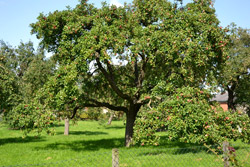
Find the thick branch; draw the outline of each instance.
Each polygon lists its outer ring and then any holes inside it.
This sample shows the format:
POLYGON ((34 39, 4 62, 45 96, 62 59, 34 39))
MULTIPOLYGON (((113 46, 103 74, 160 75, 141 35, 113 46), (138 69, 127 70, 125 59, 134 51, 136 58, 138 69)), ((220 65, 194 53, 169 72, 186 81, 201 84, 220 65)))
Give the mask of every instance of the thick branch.
POLYGON ((73 109, 73 113, 70 119, 73 119, 75 117, 77 110, 81 107, 77 106, 73 109))
POLYGON ((139 54, 141 56, 142 60, 141 72, 139 77, 138 80, 138 87, 141 87, 142 85, 142 83, 145 77, 146 67, 147 61, 145 57, 145 55, 139 54))
POLYGON ((112 80, 114 80, 113 70, 110 64, 107 60, 105 60, 109 73, 112 80))
POLYGON ((135 94, 136 98, 139 99, 141 95, 140 91, 142 87, 142 84, 144 80, 145 76, 146 66, 147 60, 145 59, 145 55, 139 54, 141 56, 142 60, 142 64, 140 70, 140 75, 139 72, 137 62, 136 60, 135 71, 136 84, 137 90, 135 94))
POLYGON ((91 77, 99 70, 97 69, 96 68, 93 72, 89 72, 88 75, 91 77))
POLYGON ((91 103, 84 103, 83 106, 86 107, 105 107, 115 111, 122 111, 126 113, 127 113, 128 109, 126 107, 120 106, 115 106, 105 102, 100 102, 93 99, 92 99, 88 101, 93 102, 91 103))
POLYGON ((129 100, 127 101, 132 101, 132 98, 129 96, 123 93, 117 86, 115 82, 110 75, 103 67, 100 61, 99 57, 97 57, 96 60, 98 67, 104 75, 105 77, 108 81, 111 87, 116 93, 119 96, 124 99, 129 100))
POLYGON ((115 106, 105 102, 100 102, 96 100, 92 99, 89 100, 89 101, 94 103, 97 107, 105 107, 115 111, 122 111, 126 113, 128 110, 126 107, 120 106, 115 106))
POLYGON ((138 65, 137 58, 135 59, 134 68, 135 82, 136 87, 137 86, 139 82, 139 76, 138 65))
POLYGON ((105 107, 115 111, 122 111, 126 113, 129 110, 125 107, 121 106, 117 106, 110 104, 106 102, 101 102, 94 99, 92 99, 82 95, 80 99, 85 99, 84 101, 86 100, 87 102, 82 102, 81 105, 83 107, 105 107))

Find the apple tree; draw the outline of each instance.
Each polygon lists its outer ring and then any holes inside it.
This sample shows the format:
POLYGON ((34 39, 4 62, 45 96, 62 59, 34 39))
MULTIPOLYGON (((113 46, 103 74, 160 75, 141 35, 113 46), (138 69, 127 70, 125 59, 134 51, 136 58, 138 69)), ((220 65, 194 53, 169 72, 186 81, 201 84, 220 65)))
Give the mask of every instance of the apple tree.
POLYGON ((19 100, 19 98, 18 96, 20 91, 19 90, 17 79, 17 78, 14 71, 13 71, 11 67, 14 65, 12 59, 15 55, 14 53, 14 49, 3 41, 0 41, 0 115, 3 111, 5 114, 15 106, 19 100))
POLYGON ((235 140, 241 140, 244 142, 248 143, 250 139, 250 120, 246 114, 240 111, 232 113, 223 110, 217 102, 210 102, 209 100, 212 96, 208 90, 200 90, 200 88, 186 87, 177 88, 174 93, 164 98, 164 100, 158 104, 151 104, 152 108, 148 107, 144 109, 146 111, 140 113, 138 118, 136 121, 134 130, 134 143, 142 145, 156 145, 160 144, 160 135, 165 135, 167 136, 166 140, 171 141, 176 141, 185 143, 202 144, 222 144, 223 141, 232 139, 235 140), (164 131, 159 134, 155 133, 159 130, 164 131))
POLYGON ((122 111, 126 113, 126 122, 125 145, 129 146, 132 140, 134 123, 138 112, 142 106, 148 103, 152 89, 157 86, 159 82, 171 83, 175 87, 180 87, 184 85, 199 86, 213 75, 217 75, 221 68, 221 64, 226 60, 226 46, 228 42, 228 38, 223 28, 219 26, 219 21, 215 14, 215 10, 209 0, 196 0, 180 8, 178 4, 163 0, 145 0, 147 1, 134 0, 132 4, 126 4, 122 7, 110 6, 103 2, 102 8, 97 8, 83 0, 74 8, 69 8, 62 11, 56 11, 46 14, 40 14, 36 23, 31 24, 32 29, 32 33, 37 35, 37 38, 41 40, 41 45, 54 53, 60 66, 65 65, 75 64, 77 69, 79 80, 78 84, 81 90, 79 98, 81 106, 92 107, 106 107, 115 111, 122 111))
POLYGON ((60 66, 56 71, 53 76, 50 77, 48 81, 45 84, 37 93, 36 100, 46 108, 53 112, 56 116, 56 117, 60 119, 63 118, 65 119, 65 128, 64 135, 68 135, 69 133, 69 120, 73 118, 74 118, 75 115, 77 110, 82 106, 79 105, 78 98, 79 100, 80 90, 78 84, 78 75, 76 67, 77 66, 73 63, 69 65, 60 66))
POLYGON ((20 129, 27 133, 34 130, 40 133, 42 129, 47 129, 47 133, 49 131, 48 127, 50 126, 51 122, 48 118, 53 118, 50 111, 43 108, 40 104, 35 102, 34 98, 38 89, 39 89, 47 82, 47 78, 53 73, 53 61, 45 59, 44 49, 38 49, 36 52, 33 47, 33 43, 29 41, 30 42, 25 43, 21 42, 17 48, 14 48, 3 41, 0 41, 0 113, 4 112, 3 113, 3 118, 10 128, 15 129, 20 129))
POLYGON ((231 24, 229 28, 230 30, 230 37, 231 41, 229 58, 226 62, 223 72, 221 75, 222 84, 222 88, 224 88, 224 90, 228 91, 228 106, 230 110, 236 111, 236 107, 240 105, 246 107, 247 110, 250 116, 250 107, 249 109, 250 103, 250 67, 250 31, 249 29, 245 29, 238 27, 237 28, 235 24, 231 24))

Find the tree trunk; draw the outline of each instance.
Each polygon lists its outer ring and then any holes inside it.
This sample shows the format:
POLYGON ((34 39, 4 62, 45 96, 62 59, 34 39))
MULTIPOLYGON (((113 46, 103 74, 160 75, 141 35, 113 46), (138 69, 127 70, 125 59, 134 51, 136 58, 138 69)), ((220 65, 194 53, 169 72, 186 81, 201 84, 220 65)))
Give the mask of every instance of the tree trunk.
POLYGON ((64 135, 69 135, 69 118, 65 118, 65 124, 64 135))
POLYGON ((130 146, 132 142, 133 132, 134 123, 136 118, 136 116, 140 108, 140 105, 138 108, 138 106, 136 107, 135 105, 131 105, 128 112, 126 114, 126 124, 125 139, 125 146, 128 147, 130 146))
POLYGON ((232 111, 236 111, 236 109, 234 101, 234 91, 232 89, 228 88, 228 109, 231 109, 232 111))
POLYGON ((247 113, 250 119, 250 110, 248 108, 247 113))
POLYGON ((111 125, 112 120, 114 116, 114 114, 115 113, 111 112, 107 125, 111 125))

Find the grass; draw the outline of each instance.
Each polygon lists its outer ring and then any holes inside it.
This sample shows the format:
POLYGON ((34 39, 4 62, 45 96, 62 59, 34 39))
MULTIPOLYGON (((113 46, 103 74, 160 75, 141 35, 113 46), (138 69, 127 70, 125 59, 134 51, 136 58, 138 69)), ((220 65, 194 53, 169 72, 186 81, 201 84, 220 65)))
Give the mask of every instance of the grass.
MULTIPOLYGON (((26 165, 53 166, 111 166, 112 148, 119 148, 119 158, 120 166, 172 166, 217 166, 223 166, 222 161, 213 154, 208 152, 204 147, 189 145, 182 143, 171 143, 163 142, 163 146, 153 147, 135 147, 127 149, 123 147, 125 128, 122 121, 113 121, 111 127, 96 121, 81 121, 76 125, 70 125, 70 136, 63 136, 64 127, 62 123, 56 127, 56 135, 50 136, 43 134, 39 137, 36 137, 34 133, 23 139, 21 131, 15 130, 9 130, 7 126, 0 123, 0 166, 7 166, 18 165, 22 166, 26 165), (181 147, 189 147, 193 147, 185 150, 181 147)), ((241 148, 243 147, 241 143, 235 143, 237 148, 244 156, 249 154, 249 150, 241 148)), ((250 148, 246 144, 244 147, 250 148)))
POLYGON ((75 158, 82 157, 90 153, 95 152, 101 153, 106 151, 110 152, 111 149, 115 147, 119 148, 123 147, 124 135, 124 126, 122 122, 114 121, 111 126, 106 126, 98 124, 98 122, 94 121, 82 121, 75 125, 70 127, 70 136, 64 136, 63 134, 64 128, 63 124, 56 126, 56 135, 50 136, 43 134, 39 137, 36 137, 35 134, 23 139, 22 134, 19 130, 9 130, 8 127, 3 124, 0 124, 0 165, 13 165, 36 164, 52 162, 60 161, 75 158))

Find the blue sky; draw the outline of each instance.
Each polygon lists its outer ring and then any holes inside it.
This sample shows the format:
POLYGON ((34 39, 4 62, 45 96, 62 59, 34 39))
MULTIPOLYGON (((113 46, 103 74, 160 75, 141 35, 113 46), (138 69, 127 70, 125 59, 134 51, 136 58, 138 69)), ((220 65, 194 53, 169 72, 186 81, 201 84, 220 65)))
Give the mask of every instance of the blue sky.
MULTIPOLYGON (((35 35, 31 35, 30 32, 31 28, 29 26, 30 23, 36 22, 36 19, 41 12, 46 13, 50 12, 57 10, 63 10, 67 6, 73 7, 78 4, 78 0, 0 0, 0 40, 3 40, 9 44, 13 46, 19 45, 20 41, 26 42, 30 40, 34 42, 36 48, 39 42, 36 38, 35 35)), ((215 3, 216 14, 221 22, 222 27, 228 26, 231 22, 235 22, 239 26, 245 28, 250 28, 250 0, 216 0, 215 3)), ((107 0, 107 4, 108 3, 119 5, 123 4, 124 2, 131 3, 133 0, 107 0)), ((96 7, 101 7, 101 1, 97 0, 89 0, 89 3, 94 3, 96 7)), ((182 0, 186 3, 192 0, 182 0)))

